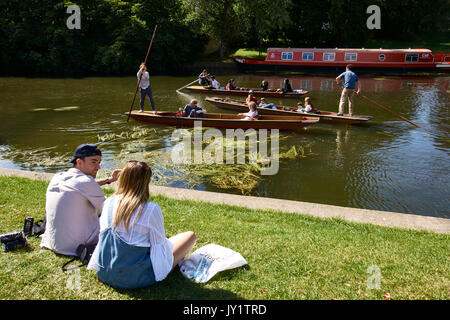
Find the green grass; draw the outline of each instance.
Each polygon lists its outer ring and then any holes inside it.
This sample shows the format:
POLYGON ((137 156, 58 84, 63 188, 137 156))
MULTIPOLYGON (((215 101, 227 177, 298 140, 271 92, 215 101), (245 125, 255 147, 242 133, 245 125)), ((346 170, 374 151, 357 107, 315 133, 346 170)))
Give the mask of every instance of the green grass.
MULTIPOLYGON (((376 299, 383 299, 384 292, 389 292, 393 299, 449 299, 449 236, 445 235, 346 222, 338 219, 320 219, 302 215, 270 211, 256 211, 238 207, 200 202, 175 200, 159 196, 150 199, 160 204, 164 215, 167 236, 193 229, 199 238, 195 248, 211 243, 216 243, 241 253, 248 262, 248 266, 220 273, 206 284, 198 284, 182 276, 178 269, 174 271, 163 281, 149 288, 133 290, 116 290, 98 281, 95 272, 80 268, 80 290, 74 290, 67 286, 74 278, 75 273, 63 273, 60 266, 70 259, 39 248, 40 239, 29 236, 30 247, 11 252, 0 252, 0 299, 376 299), (368 289, 367 282, 371 275, 366 272, 371 265, 377 265, 381 272, 380 289, 368 289)), ((14 177, 0 177, 0 234, 22 229, 24 217, 30 216, 40 218, 44 216, 46 182, 14 177)), ((108 196, 112 190, 106 190, 108 196)))
POLYGON ((232 56, 239 56, 248 58, 259 59, 265 59, 267 55, 267 50, 263 48, 260 55, 259 49, 241 48, 242 49, 238 49, 234 54, 233 52, 232 56))

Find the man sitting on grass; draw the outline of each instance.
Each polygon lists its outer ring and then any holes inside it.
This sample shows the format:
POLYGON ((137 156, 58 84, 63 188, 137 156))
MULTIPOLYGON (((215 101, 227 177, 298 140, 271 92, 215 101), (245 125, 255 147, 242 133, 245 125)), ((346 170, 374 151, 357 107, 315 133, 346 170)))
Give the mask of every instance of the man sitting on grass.
POLYGON ((116 181, 121 171, 116 169, 109 179, 95 180, 97 173, 100 168, 101 152, 94 144, 82 144, 77 148, 71 161, 74 167, 67 171, 55 174, 49 184, 46 194, 46 230, 42 237, 41 247, 47 248, 59 254, 76 256, 76 249, 81 244, 90 245, 98 243, 99 227, 99 217, 105 198, 100 186, 116 181))

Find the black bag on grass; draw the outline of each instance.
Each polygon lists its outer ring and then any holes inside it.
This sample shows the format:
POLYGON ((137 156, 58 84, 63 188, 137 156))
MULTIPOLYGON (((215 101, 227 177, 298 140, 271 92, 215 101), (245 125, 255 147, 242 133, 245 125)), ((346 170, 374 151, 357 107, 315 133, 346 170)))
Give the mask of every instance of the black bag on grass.
POLYGON ((88 245, 80 244, 77 248, 76 253, 77 251, 77 256, 72 258, 72 259, 65 263, 62 267, 63 272, 65 272, 71 270, 76 269, 88 264, 92 255, 94 250, 95 250, 96 244, 92 245, 88 245), (80 260, 82 264, 78 266, 69 268, 67 268, 68 265, 76 260, 80 260))
POLYGON ((46 223, 46 219, 45 216, 43 220, 39 220, 35 222, 34 223, 32 227, 32 231, 34 235, 35 236, 39 236, 45 232, 46 223))

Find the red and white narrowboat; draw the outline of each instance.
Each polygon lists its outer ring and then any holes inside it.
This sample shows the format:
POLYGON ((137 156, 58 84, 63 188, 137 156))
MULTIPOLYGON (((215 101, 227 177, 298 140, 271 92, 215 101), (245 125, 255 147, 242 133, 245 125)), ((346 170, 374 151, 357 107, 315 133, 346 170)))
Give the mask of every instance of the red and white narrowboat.
POLYGON ((336 48, 332 49, 302 48, 268 48, 265 60, 259 59, 251 59, 243 57, 235 57, 235 62, 241 71, 252 70, 273 70, 277 71, 290 70, 306 70, 310 69, 321 70, 340 71, 344 69, 346 65, 352 64, 355 71, 398 71, 402 72, 419 71, 450 71, 450 53, 445 53, 433 54, 431 50, 422 48, 416 49, 343 49, 336 48))

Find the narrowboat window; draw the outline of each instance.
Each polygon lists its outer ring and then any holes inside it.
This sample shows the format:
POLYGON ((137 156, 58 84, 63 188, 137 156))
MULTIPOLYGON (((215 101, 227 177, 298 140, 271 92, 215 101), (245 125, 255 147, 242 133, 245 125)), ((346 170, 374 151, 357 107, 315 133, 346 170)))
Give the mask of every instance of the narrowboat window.
POLYGON ((322 80, 320 86, 320 90, 323 91, 331 91, 333 89, 334 81, 332 80, 322 80))
POLYGON ((386 57, 384 54, 380 54, 379 56, 379 60, 382 61, 384 61, 386 57))
POLYGON ((375 84, 375 91, 377 92, 381 92, 383 88, 383 84, 382 81, 377 81, 375 84))
POLYGON ((356 61, 357 59, 357 53, 346 53, 345 56, 345 61, 356 61))
POLYGON ((408 62, 417 62, 418 60, 419 55, 417 54, 406 54, 406 56, 405 61, 408 62))
POLYGON ((282 52, 282 60, 292 60, 293 58, 293 53, 291 52, 282 52))
POLYGON ((323 55, 323 61, 334 61, 335 59, 335 53, 326 53, 326 51, 323 55))
POLYGON ((301 87, 302 89, 311 91, 312 89, 312 80, 301 80, 301 87))
POLYGON ((314 53, 310 52, 303 52, 302 56, 302 60, 314 60, 314 53))

